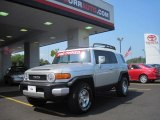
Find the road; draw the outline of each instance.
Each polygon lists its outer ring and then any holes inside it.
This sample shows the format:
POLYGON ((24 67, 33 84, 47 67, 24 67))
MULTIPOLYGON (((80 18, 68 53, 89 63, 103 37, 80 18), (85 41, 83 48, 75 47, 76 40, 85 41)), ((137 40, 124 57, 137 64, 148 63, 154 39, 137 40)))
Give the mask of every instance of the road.
POLYGON ((131 85, 129 89, 129 95, 126 97, 117 97, 114 91, 107 92, 103 94, 96 96, 94 104, 92 109, 87 113, 80 115, 75 115, 70 113, 65 103, 48 103, 44 106, 39 108, 36 108, 29 104, 28 103, 25 97, 19 92, 18 87, 19 86, 10 86, 0 87, 0 120, 64 120, 62 119, 69 120, 75 120, 73 119, 80 120, 160 120, 160 86, 160 81, 155 82, 157 83, 149 83, 145 84, 137 83, 131 83, 131 85))

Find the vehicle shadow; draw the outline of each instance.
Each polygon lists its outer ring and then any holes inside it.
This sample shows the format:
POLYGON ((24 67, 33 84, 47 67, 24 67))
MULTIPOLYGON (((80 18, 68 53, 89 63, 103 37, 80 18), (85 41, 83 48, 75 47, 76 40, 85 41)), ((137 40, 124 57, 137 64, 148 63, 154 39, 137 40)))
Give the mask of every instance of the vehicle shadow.
MULTIPOLYGON (((23 94, 19 91, 11 91, 9 92, 0 92, 0 94, 1 96, 10 97, 14 97, 23 96, 23 94)), ((1 98, 3 97, 0 97, 1 98)))
POLYGON ((64 103, 48 103, 42 107, 35 107, 34 110, 38 112, 39 112, 56 116, 63 117, 85 117, 93 114, 93 115, 105 112, 118 106, 122 104, 132 104, 132 100, 139 96, 143 94, 143 92, 134 91, 130 90, 129 93, 130 94, 126 97, 117 97, 115 93, 116 92, 111 91, 107 92, 104 94, 100 94, 95 97, 94 104, 90 111, 86 113, 79 115, 71 114, 69 110, 68 109, 67 105, 64 101, 64 103))
MULTIPOLYGON (((152 82, 151 81, 146 83, 143 85, 148 84, 160 84, 160 80, 154 80, 156 81, 152 82)), ((139 81, 130 81, 130 83, 136 83, 139 84, 137 83, 142 84, 144 83, 140 83, 139 81)))

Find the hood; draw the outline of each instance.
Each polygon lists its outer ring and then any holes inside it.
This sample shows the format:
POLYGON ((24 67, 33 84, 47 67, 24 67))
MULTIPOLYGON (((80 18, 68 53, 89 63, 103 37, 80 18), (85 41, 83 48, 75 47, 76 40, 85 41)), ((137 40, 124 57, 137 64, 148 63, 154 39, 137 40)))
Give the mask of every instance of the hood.
POLYGON ((91 69, 93 69, 91 64, 76 63, 71 63, 73 64, 57 64, 47 65, 36 67, 33 68, 28 70, 29 72, 34 71, 42 71, 47 72, 48 71, 52 71, 56 73, 57 72, 66 72, 75 71, 73 72, 79 71, 83 71, 87 70, 87 71, 91 69))

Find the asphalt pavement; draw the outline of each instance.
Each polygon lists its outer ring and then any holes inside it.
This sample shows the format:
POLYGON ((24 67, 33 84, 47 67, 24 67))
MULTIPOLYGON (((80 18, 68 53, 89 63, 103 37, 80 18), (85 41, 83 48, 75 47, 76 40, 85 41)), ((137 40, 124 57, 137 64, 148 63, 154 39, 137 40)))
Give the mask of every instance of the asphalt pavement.
POLYGON ((149 83, 145 84, 137 83, 131 83, 131 85, 129 89, 129 95, 126 97, 117 97, 114 91, 107 92, 103 94, 99 95, 96 96, 94 104, 91 110, 88 112, 84 114, 80 115, 76 115, 72 114, 69 112, 65 102, 63 103, 54 103, 50 102, 45 105, 46 106, 36 108, 27 102, 26 98, 19 92, 18 87, 19 86, 0 86, 0 120, 64 120, 62 119, 69 120, 75 120, 73 119, 80 120, 160 120, 160 81, 156 81, 155 83, 149 83))

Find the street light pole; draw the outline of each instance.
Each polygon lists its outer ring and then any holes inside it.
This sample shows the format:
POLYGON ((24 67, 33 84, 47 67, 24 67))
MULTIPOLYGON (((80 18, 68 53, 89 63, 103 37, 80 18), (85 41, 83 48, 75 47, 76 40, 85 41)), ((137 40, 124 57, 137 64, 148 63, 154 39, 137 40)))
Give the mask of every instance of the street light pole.
POLYGON ((146 63, 146 56, 145 49, 142 49, 142 50, 144 53, 144 63, 146 63))
POLYGON ((121 42, 122 42, 124 38, 123 37, 121 38, 118 37, 117 40, 119 41, 120 45, 120 54, 121 52, 121 42))

